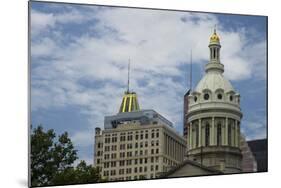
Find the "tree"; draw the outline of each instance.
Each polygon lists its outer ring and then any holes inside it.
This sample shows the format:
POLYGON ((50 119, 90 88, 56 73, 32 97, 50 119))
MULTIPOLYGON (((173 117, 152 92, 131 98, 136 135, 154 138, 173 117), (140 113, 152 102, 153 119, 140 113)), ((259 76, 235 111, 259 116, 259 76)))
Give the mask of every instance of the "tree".
POLYGON ((31 135, 31 182, 32 186, 36 186, 45 185, 52 177, 53 173, 55 169, 53 169, 52 161, 53 139, 55 138, 55 134, 53 130, 49 130, 46 132, 43 131, 43 127, 39 126, 33 130, 33 132, 31 135))
POLYGON ((91 165, 87 165, 85 161, 81 161, 75 168, 73 163, 78 159, 77 154, 77 150, 75 150, 71 140, 66 132, 61 135, 59 135, 57 140, 54 130, 50 130, 44 131, 41 125, 34 129, 31 135, 31 185, 34 186, 59 185, 71 184, 92 183, 106 181, 101 179, 100 169, 91 165))
POLYGON ((76 167, 77 168, 68 168, 61 172, 57 174, 56 175, 53 180, 53 184, 56 185, 73 184, 92 183, 100 182, 102 181, 100 173, 100 169, 91 165, 87 165, 85 161, 82 160, 76 167))
POLYGON ((74 148, 72 143, 68 136, 67 131, 58 137, 58 141, 54 141, 56 135, 52 129, 45 132, 40 124, 37 128, 33 129, 33 133, 31 135, 31 182, 32 186, 38 186, 49 185, 56 174, 65 170, 71 167, 75 160, 78 159, 77 152, 74 148))

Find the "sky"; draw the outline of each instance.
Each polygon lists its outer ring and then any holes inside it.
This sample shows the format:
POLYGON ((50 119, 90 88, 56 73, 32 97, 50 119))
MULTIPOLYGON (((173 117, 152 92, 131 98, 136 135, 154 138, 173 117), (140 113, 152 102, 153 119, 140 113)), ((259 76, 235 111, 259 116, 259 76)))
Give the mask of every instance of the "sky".
POLYGON ((241 124, 241 130, 248 140, 266 138, 267 109, 266 105, 267 93, 267 76, 266 72, 267 56, 267 30, 266 17, 241 15, 143 9, 81 5, 37 2, 31 2, 30 15, 30 34, 31 56, 30 60, 31 94, 31 122, 34 128, 41 124, 46 129, 54 129, 58 136, 67 130, 78 152, 79 159, 93 164, 94 127, 103 127, 104 116, 117 114, 124 92, 127 87, 127 66, 130 58, 131 66, 130 88, 137 93, 141 109, 153 109, 172 122, 178 133, 182 134, 183 104, 183 96, 189 88, 190 58, 192 49, 192 69, 193 81, 192 86, 196 85, 204 74, 204 66, 208 62, 209 54, 208 43, 215 26, 221 41, 221 62, 225 67, 224 76, 231 82, 235 89, 241 96, 241 109, 243 113, 241 124))

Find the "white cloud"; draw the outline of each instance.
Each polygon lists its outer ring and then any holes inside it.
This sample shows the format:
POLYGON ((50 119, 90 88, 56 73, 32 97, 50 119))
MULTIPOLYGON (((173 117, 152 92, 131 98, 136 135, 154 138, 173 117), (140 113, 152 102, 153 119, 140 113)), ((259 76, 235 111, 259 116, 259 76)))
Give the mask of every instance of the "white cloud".
POLYGON ((38 33, 43 31, 44 30, 48 27, 53 27, 55 23, 55 19, 53 14, 49 13, 50 14, 39 12, 40 11, 31 10, 30 14, 31 22, 31 33, 33 36, 38 34, 38 33))
POLYGON ((32 9, 30 13, 31 15, 31 23, 30 21, 31 31, 32 37, 34 37, 41 33, 46 33, 60 24, 75 23, 82 23, 87 21, 92 18, 87 14, 89 12, 84 13, 82 10, 80 11, 70 8, 69 11, 65 12, 57 13, 48 13, 42 12, 32 9))
POLYGON ((266 127, 265 122, 254 121, 245 121, 242 126, 242 131, 246 136, 246 140, 249 140, 262 139, 267 137, 266 132, 266 127), (248 134, 245 134, 246 133, 248 134))
POLYGON ((75 145, 76 146, 84 147, 89 145, 89 143, 93 143, 94 141, 94 130, 85 130, 87 131, 79 132, 78 132, 71 136, 71 139, 75 145))

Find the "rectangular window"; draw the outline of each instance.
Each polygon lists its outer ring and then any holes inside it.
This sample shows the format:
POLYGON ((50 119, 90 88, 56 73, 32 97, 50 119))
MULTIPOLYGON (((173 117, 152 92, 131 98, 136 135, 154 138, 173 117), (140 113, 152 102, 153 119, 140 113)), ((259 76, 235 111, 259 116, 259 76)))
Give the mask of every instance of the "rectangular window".
POLYGON ((125 165, 125 161, 123 160, 119 162, 119 166, 124 166, 125 165))
POLYGON ((159 132, 156 132, 156 136, 158 139, 159 135, 159 132))
POLYGON ((131 165, 131 160, 127 160, 126 164, 127 162, 127 165, 131 165))
POLYGON ((156 140, 156 146, 159 146, 159 140, 156 140))
POLYGON ((119 174, 122 175, 124 174, 124 169, 119 169, 119 174))
POLYGON ((114 161, 112 162, 111 163, 111 167, 116 167, 116 162, 114 161))
POLYGON ((159 162, 159 157, 156 157, 155 160, 155 162, 159 162))

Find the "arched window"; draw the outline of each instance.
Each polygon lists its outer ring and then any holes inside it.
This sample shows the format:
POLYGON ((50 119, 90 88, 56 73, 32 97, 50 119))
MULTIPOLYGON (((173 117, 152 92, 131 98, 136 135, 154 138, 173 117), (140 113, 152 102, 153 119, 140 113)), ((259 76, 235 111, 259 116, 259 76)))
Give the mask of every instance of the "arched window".
POLYGON ((210 136, 210 126, 208 122, 205 127, 205 146, 209 146, 210 136))
POLYGON ((222 140, 222 136, 221 133, 222 133, 221 128, 221 123, 220 121, 217 125, 217 144, 218 146, 222 145, 222 141, 221 143, 222 140))
MULTIPOLYGON (((232 125, 229 121, 228 126, 228 145, 231 146, 232 146, 232 130, 231 132, 232 126, 230 125, 232 125)), ((231 120, 231 122, 232 122, 232 121, 231 120)))

